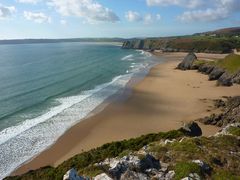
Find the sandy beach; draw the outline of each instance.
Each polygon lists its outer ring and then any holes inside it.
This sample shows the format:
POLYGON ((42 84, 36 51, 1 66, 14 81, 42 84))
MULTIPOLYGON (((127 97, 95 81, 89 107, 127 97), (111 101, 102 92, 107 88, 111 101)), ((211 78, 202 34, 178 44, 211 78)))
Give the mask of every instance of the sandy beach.
MULTIPOLYGON (((165 57, 167 61, 152 68, 147 76, 133 87, 131 96, 125 101, 115 101, 107 106, 104 110, 93 116, 80 122, 65 133, 52 147, 45 151, 28 163, 16 170, 12 175, 22 174, 30 170, 49 165, 56 166, 74 155, 109 142, 136 137, 144 134, 171 130, 180 128, 184 123, 204 116, 209 115, 215 111, 212 102, 213 99, 217 99, 223 96, 231 96, 240 95, 240 86, 236 85, 229 87, 217 87, 215 81, 208 81, 208 76, 194 71, 182 71, 174 69, 187 53, 170 53, 164 54, 158 53, 154 55, 165 57)), ((206 126, 201 124, 203 135, 207 136, 216 133, 219 129, 213 126, 206 126)), ((208 60, 215 59, 220 59, 226 55, 201 54, 197 54, 199 59, 204 59, 208 60)))

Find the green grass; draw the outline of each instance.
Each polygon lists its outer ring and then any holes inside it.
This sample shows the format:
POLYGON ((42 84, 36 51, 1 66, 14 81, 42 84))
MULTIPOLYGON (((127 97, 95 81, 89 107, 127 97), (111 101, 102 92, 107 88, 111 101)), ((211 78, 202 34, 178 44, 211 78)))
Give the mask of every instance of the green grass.
POLYGON ((225 69, 230 73, 235 73, 239 71, 240 69, 240 55, 232 54, 229 55, 222 60, 220 60, 216 62, 217 66, 221 67, 225 69))
POLYGON ((195 163, 189 162, 180 162, 176 164, 174 168, 175 174, 175 175, 174 179, 179 180, 183 178, 188 176, 191 173, 196 173, 201 176, 202 175, 200 166, 195 163))
POLYGON ((239 180, 240 178, 240 176, 238 176, 233 173, 226 170, 221 170, 217 171, 217 172, 213 174, 212 179, 215 180, 239 180))
POLYGON ((236 127, 230 127, 228 131, 229 133, 233 135, 240 136, 240 128, 236 127))
POLYGON ((158 141, 162 139, 173 139, 178 138, 184 136, 182 132, 178 130, 175 130, 164 133, 162 132, 160 133, 144 135, 140 137, 116 142, 108 143, 100 147, 77 155, 64 162, 55 168, 51 167, 43 168, 30 172, 18 177, 9 177, 5 179, 16 179, 14 180, 23 179, 33 179, 56 180, 61 180, 63 176, 69 169, 74 168, 83 175, 88 175, 92 176, 101 171, 100 169, 93 168, 93 165, 98 162, 105 160, 106 158, 110 158, 125 154, 127 152, 132 151, 136 151, 144 146, 149 144, 152 142, 158 141))

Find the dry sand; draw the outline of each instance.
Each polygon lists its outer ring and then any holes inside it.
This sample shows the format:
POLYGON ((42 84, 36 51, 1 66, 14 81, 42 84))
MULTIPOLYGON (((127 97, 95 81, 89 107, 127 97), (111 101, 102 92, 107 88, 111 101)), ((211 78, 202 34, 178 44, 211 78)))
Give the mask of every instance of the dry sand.
MULTIPOLYGON (((138 136, 145 134, 163 131, 167 131, 180 128, 183 123, 211 114, 214 110, 213 105, 211 100, 219 98, 223 96, 229 96, 240 95, 240 86, 236 85, 229 87, 217 87, 215 81, 208 81, 208 76, 201 74, 196 71, 186 71, 174 70, 179 62, 186 54, 184 53, 168 53, 159 55, 168 59, 168 61, 152 68, 147 77, 133 87, 133 92, 129 99, 124 102, 115 102, 110 104, 102 111, 96 115, 80 122, 68 131, 49 149, 45 151, 28 163, 17 170, 14 174, 18 174, 25 173, 26 171, 48 165, 53 165, 55 166, 74 155, 86 150, 96 147, 108 142, 125 139, 138 136)), ((204 135, 208 136, 216 133, 219 129, 212 126, 201 125, 204 135)), ((207 59, 222 57, 224 55, 218 55, 200 54, 207 59)))

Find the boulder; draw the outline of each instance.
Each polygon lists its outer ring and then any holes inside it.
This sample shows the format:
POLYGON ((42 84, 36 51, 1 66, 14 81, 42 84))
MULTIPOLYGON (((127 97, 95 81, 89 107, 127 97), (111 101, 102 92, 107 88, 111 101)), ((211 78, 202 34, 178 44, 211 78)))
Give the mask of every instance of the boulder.
POLYGON ((221 114, 213 114, 207 117, 199 119, 199 121, 205 124, 210 125, 215 125, 221 127, 227 126, 228 124, 232 123, 236 123, 240 122, 240 96, 234 96, 236 97, 232 97, 228 98, 226 102, 225 103, 223 111, 224 110, 221 114))
POLYGON ((182 178, 181 180, 201 180, 201 177, 196 173, 191 173, 187 176, 189 177, 182 178))
POLYGON ((142 173, 136 172, 129 170, 128 170, 123 174, 122 175, 120 179, 121 180, 146 180, 150 179, 147 175, 142 173))
POLYGON ((175 171, 171 170, 173 171, 169 171, 165 176, 165 180, 172 180, 173 179, 175 175, 175 171))
POLYGON ((224 86, 232 86, 233 82, 232 84, 232 75, 228 74, 230 73, 224 72, 226 73, 223 73, 220 77, 217 82, 217 85, 224 86))
POLYGON ((84 180, 86 179, 80 176, 79 177, 77 171, 73 168, 68 171, 66 173, 63 177, 63 180, 84 180))
POLYGON ((240 70, 239 72, 235 74, 232 80, 233 83, 240 84, 240 70))
POLYGON ((180 129, 181 131, 189 136, 194 136, 192 137, 196 136, 200 136, 202 135, 202 131, 201 129, 196 122, 192 121, 193 122, 190 122, 186 124, 181 128, 180 129))
POLYGON ((200 66, 199 65, 198 71, 201 72, 205 74, 210 74, 214 68, 214 66, 208 64, 204 64, 200 66))
POLYGON ((160 164, 159 160, 155 159, 152 155, 148 154, 142 159, 141 158, 140 165, 140 170, 142 171, 146 171, 144 170, 149 169, 153 168, 156 169, 160 169, 160 164))
POLYGON ((123 173, 124 174, 127 170, 136 170, 139 172, 144 172, 148 169, 160 169, 160 164, 159 160, 156 160, 152 155, 146 154, 141 160, 136 156, 131 155, 127 156, 125 156, 119 160, 117 161, 112 165, 109 166, 112 167, 108 170, 108 174, 115 179, 119 179, 123 173))
POLYGON ((103 173, 101 174, 100 174, 93 178, 95 180, 114 180, 107 175, 108 174, 103 173))
POLYGON ((222 68, 216 67, 215 66, 209 75, 209 80, 216 80, 221 77, 224 72, 225 72, 222 68))
POLYGON ((188 54, 184 59, 177 67, 177 69, 186 70, 191 69, 192 66, 195 60, 196 62, 197 58, 195 54, 191 52, 191 53, 188 54))
POLYGON ((208 164, 200 160, 194 160, 191 162, 198 164, 201 168, 202 172, 209 174, 211 173, 212 169, 208 164))

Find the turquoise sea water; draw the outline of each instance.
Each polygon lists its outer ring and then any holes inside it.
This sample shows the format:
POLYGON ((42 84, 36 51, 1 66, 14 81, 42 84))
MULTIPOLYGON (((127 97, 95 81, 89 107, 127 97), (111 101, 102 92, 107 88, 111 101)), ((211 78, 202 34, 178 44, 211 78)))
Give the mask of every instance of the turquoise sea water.
POLYGON ((30 159, 54 143, 65 131, 85 117, 105 100, 110 96, 124 89, 126 85, 131 78, 139 73, 147 72, 150 67, 157 62, 147 53, 141 51, 129 50, 124 50, 117 46, 106 44, 82 43, 58 43, 54 44, 37 44, 15 45, 0 45, 0 153, 0 180, 22 164, 30 159))

